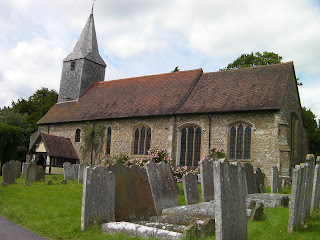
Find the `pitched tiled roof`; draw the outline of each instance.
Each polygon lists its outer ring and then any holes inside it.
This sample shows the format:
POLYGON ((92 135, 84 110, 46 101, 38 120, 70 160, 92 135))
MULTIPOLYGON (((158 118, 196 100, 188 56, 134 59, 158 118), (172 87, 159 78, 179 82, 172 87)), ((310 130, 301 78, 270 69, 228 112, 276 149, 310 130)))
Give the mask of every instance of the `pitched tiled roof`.
POLYGON ((41 133, 41 136, 44 142, 47 151, 47 155, 49 156, 65 158, 70 159, 79 159, 79 158, 69 138, 65 138, 52 135, 51 134, 41 133))
POLYGON ((132 78, 119 80, 101 82, 93 83, 85 93, 81 97, 78 101, 65 102, 56 104, 37 124, 88 120, 132 117, 143 116, 147 116, 166 115, 174 113, 182 102, 192 87, 202 74, 202 69, 196 69, 198 70, 183 71, 171 73, 132 78))
POLYGON ((294 70, 292 62, 233 70, 207 73, 202 73, 202 69, 147 76, 134 78, 94 83, 90 87, 78 101, 67 102, 57 104, 37 123, 39 124, 89 120, 133 117, 146 116, 154 116, 178 114, 205 113, 240 111, 265 110, 273 110, 280 109, 289 78, 294 70))
POLYGON ((242 111, 263 110, 276 110, 281 108, 282 101, 285 94, 289 76, 290 76, 294 70, 292 61, 287 63, 285 63, 246 68, 235 70, 224 71, 209 73, 204 73, 193 90, 179 110, 176 112, 177 114, 188 113, 199 113, 222 112, 242 111))

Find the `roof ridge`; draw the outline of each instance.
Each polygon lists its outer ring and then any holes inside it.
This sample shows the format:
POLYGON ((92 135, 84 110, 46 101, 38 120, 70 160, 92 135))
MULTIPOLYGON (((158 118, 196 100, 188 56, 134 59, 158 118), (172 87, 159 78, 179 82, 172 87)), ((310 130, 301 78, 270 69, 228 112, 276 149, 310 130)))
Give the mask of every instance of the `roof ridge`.
MULTIPOLYGON (((242 71, 253 69, 259 68, 272 67, 282 65, 287 65, 292 64, 293 66, 293 61, 288 61, 290 62, 282 62, 274 64, 261 65, 257 66, 248 67, 235 69, 231 69, 219 71, 215 71, 218 72, 224 72, 235 71, 239 71, 244 70, 242 71)), ((210 73, 214 73, 212 72, 207 72, 210 73)))

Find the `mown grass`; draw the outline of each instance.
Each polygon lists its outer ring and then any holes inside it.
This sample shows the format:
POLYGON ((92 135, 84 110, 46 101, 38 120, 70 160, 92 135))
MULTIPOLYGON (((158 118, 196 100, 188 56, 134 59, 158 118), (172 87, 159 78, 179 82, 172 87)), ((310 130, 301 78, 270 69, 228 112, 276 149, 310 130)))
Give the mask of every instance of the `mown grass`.
MULTIPOLYGON (((80 231, 81 202, 82 194, 82 185, 74 181, 70 181, 65 185, 61 184, 62 176, 57 176, 59 180, 52 185, 46 185, 46 182, 32 183, 30 187, 23 187, 24 180, 18 179, 16 184, 5 187, 0 187, 0 215, 4 216, 26 228, 48 238, 61 240, 68 239, 130 239, 139 239, 141 238, 131 237, 121 234, 109 235, 102 232, 98 226, 91 228, 85 232, 80 231)), ((289 210, 288 208, 279 208, 275 209, 265 209, 263 220, 255 222, 248 222, 248 231, 249 239, 313 239, 320 239, 320 211, 314 213, 306 224, 306 227, 299 230, 290 235, 287 235, 287 229, 289 210)), ((182 206, 185 203, 182 184, 178 184, 179 190, 179 201, 182 206)), ((46 176, 47 181, 53 176, 46 176)), ((2 182, 2 177, 0 177, 0 182, 2 182)))

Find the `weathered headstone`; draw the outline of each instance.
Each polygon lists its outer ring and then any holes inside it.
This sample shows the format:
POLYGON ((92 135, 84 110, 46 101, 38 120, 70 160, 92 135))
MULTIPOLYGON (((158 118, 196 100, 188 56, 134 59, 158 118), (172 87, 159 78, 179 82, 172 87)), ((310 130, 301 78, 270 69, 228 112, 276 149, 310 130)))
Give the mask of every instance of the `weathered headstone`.
POLYGON ((205 159, 205 160, 200 161, 200 168, 201 184, 202 196, 202 200, 203 202, 207 202, 213 200, 214 200, 214 186, 213 167, 213 160, 209 160, 205 159))
POLYGON ((73 170, 70 162, 66 162, 64 163, 63 164, 63 170, 64 176, 64 180, 74 180, 73 177, 73 170))
POLYGON ((14 178, 17 178, 17 173, 18 175, 17 171, 18 173, 17 164, 16 160, 11 160, 10 163, 10 171, 14 178))
POLYGON ((257 193, 257 188, 256 179, 254 173, 253 166, 249 163, 244 163, 244 167, 246 178, 247 194, 257 193))
POLYGON ((116 178, 113 172, 109 172, 105 167, 94 167, 96 168, 86 167, 84 175, 84 179, 82 200, 81 219, 81 230, 85 230, 88 226, 94 224, 98 224, 115 221, 115 198, 116 178))
POLYGON ((320 193, 320 158, 319 156, 317 159, 317 162, 314 173, 313 188, 312 194, 311 209, 314 210, 319 209, 320 193))
POLYGON ((29 165, 29 163, 23 163, 22 166, 22 171, 21 176, 22 180, 27 173, 27 169, 29 165))
POLYGON ((277 166, 273 166, 271 172, 271 179, 272 177, 271 182, 272 180, 271 185, 271 193, 279 193, 281 190, 281 181, 279 176, 279 172, 277 166))
POLYGON ((79 169, 80 165, 78 164, 74 164, 72 165, 73 171, 73 175, 75 180, 78 181, 79 175, 79 169))
POLYGON ((22 162, 20 161, 16 161, 16 174, 15 178, 20 178, 22 166, 22 162))
POLYGON ((14 184, 15 182, 15 178, 10 169, 11 168, 10 163, 11 162, 9 162, 5 163, 2 167, 2 170, 3 182, 9 184, 14 184))
POLYGON ((258 167, 255 172, 255 176, 257 188, 257 193, 264 193, 265 191, 265 187, 264 183, 265 175, 261 170, 259 167, 258 167))
POLYGON ((247 229, 246 197, 245 171, 240 164, 231 165, 227 160, 223 159, 214 162, 214 179, 215 201, 216 202, 215 209, 216 237, 216 239, 233 239, 242 240, 248 238, 247 229))
POLYGON ((198 186, 197 175, 189 172, 189 173, 183 176, 182 180, 183 182, 184 192, 186 204, 187 205, 198 203, 200 202, 199 191, 198 186))
POLYGON ((42 166, 38 166, 37 173, 37 177, 36 181, 44 181, 45 179, 45 172, 42 166))
POLYGON ((155 206, 157 214, 160 215, 163 209, 171 207, 179 206, 179 203, 177 195, 177 191, 175 185, 175 180, 171 172, 170 166, 164 162, 156 163, 153 161, 151 161, 146 164, 146 168, 150 185, 155 206))
POLYGON ((306 159, 307 170, 306 185, 306 197, 305 204, 304 219, 305 219, 310 216, 311 210, 312 195, 313 185, 314 176, 315 162, 315 156, 312 154, 307 154, 306 159))
POLYGON ((31 162, 28 167, 26 177, 26 183, 28 183, 36 181, 37 177, 37 174, 38 170, 37 172, 38 167, 36 163, 35 162, 31 162))
POLYGON ((79 183, 83 183, 83 177, 85 168, 89 165, 86 163, 82 163, 79 165, 78 180, 77 178, 78 182, 79 183))

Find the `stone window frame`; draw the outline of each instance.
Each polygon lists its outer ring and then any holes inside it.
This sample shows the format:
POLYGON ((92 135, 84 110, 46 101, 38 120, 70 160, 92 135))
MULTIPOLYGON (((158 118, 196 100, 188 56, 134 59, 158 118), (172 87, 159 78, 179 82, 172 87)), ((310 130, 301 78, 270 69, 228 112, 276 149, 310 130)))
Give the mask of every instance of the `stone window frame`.
POLYGON ((148 150, 152 148, 152 129, 150 125, 145 123, 139 123, 132 128, 132 135, 131 154, 135 156, 144 156, 148 155, 148 150), (142 137, 141 139, 143 127, 145 129, 144 136, 144 137, 142 140, 142 137), (139 133, 138 140, 136 143, 136 134, 137 130, 139 133), (148 143, 148 132, 150 129, 150 133, 149 144, 148 143), (141 143, 143 143, 143 146, 142 148, 141 143), (141 150, 143 150, 143 153, 141 153, 141 150), (137 153, 136 150, 136 146, 137 148, 137 153))
POLYGON ((79 129, 76 129, 75 134, 75 141, 76 143, 80 143, 81 141, 81 129, 77 128, 79 129))
POLYGON ((71 61, 70 62, 70 71, 75 71, 76 63, 77 62, 73 60, 71 61))
MULTIPOLYGON (((178 132, 177 137, 177 149, 176 166, 180 166, 181 150, 181 141, 182 133, 183 129, 187 129, 190 127, 195 127, 199 129, 200 129, 200 135, 201 133, 200 140, 200 146, 199 144, 200 150, 200 156, 199 160, 200 162, 203 152, 203 148, 204 136, 203 131, 204 127, 199 124, 194 122, 190 122, 179 125, 177 128, 178 132)), ((188 166, 188 161, 185 160, 185 162, 184 166, 186 166, 189 168, 196 168, 199 164, 194 165, 195 161, 195 157, 194 152, 195 142, 193 142, 194 147, 193 148, 193 153, 192 166, 188 166)), ((194 133, 193 141, 194 141, 196 137, 194 133)), ((186 154, 187 152, 187 144, 186 146, 186 154)), ((187 134, 186 138, 186 140, 188 136, 187 134)))
POLYGON ((110 156, 112 151, 112 144, 113 134, 113 130, 112 126, 109 125, 107 126, 106 127, 104 141, 103 147, 103 151, 105 156, 110 156), (110 136, 109 133, 109 128, 110 130, 110 136), (108 150, 109 148, 109 152, 108 150))
POLYGON ((247 121, 240 120, 238 121, 234 121, 228 124, 227 127, 226 131, 227 147, 226 155, 228 160, 233 161, 253 161, 254 138, 254 134, 255 128, 254 124, 247 121), (244 145, 241 147, 242 153, 242 157, 240 158, 236 155, 238 155, 238 146, 240 138, 238 138, 238 128, 241 124, 243 127, 242 145, 244 145), (234 153, 235 157, 231 158, 231 129, 236 126, 235 147, 234 146, 235 151, 234 153), (250 146, 247 149, 246 147, 245 140, 246 142, 246 136, 245 132, 247 127, 251 128, 250 129, 250 146), (245 153, 246 149, 250 150, 249 157, 250 158, 245 158, 245 153))

